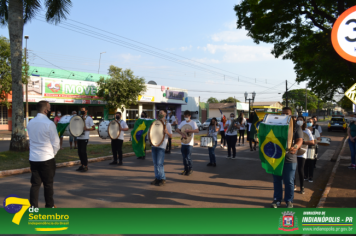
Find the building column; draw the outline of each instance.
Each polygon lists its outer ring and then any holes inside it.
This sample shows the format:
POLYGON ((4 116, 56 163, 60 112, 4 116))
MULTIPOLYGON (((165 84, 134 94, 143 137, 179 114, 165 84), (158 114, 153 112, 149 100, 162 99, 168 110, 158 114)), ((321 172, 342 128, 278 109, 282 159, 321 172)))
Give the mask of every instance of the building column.
POLYGON ((139 103, 138 106, 138 111, 139 119, 141 117, 142 109, 143 111, 142 104, 139 103))
POLYGON ((176 119, 178 124, 182 123, 181 122, 181 105, 177 105, 179 106, 176 106, 176 119))
POLYGON ((151 118, 156 119, 157 119, 156 116, 156 106, 154 103, 152 106, 153 113, 153 117, 151 118))

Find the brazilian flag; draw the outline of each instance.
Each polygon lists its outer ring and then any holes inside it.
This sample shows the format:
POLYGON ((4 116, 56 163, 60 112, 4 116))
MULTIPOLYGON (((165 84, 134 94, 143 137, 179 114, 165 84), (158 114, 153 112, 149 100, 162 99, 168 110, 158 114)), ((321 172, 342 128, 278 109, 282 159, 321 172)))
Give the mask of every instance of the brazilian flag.
POLYGON ((145 155, 145 152, 144 152, 146 144, 145 139, 148 133, 148 131, 150 127, 154 120, 155 119, 138 119, 135 123, 133 130, 131 132, 132 142, 132 146, 136 156, 140 157, 145 155))
POLYGON ((252 125, 250 129, 250 137, 248 138, 252 139, 256 139, 255 138, 258 132, 260 121, 258 116, 255 112, 253 115, 252 125))
POLYGON ((57 125, 57 132, 60 138, 62 136, 66 129, 69 124, 70 123, 64 123, 58 122, 57 125))
POLYGON ((268 173, 273 174, 278 176, 282 176, 287 146, 287 142, 289 126, 285 125, 269 125, 262 123, 259 126, 258 136, 260 145, 259 152, 259 156, 262 162, 262 166, 266 171, 268 173))

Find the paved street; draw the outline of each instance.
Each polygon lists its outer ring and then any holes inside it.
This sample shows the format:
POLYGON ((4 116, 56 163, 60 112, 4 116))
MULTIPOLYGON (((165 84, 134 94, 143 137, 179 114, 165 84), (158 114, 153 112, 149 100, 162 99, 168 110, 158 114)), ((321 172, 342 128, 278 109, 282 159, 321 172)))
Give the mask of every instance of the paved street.
MULTIPOLYGON (((217 167, 208 167, 208 150, 204 148, 194 147, 193 154, 193 166, 194 172, 192 176, 183 176, 179 175, 183 168, 180 149, 174 149, 171 155, 166 155, 165 164, 165 171, 168 183, 162 187, 152 186, 148 183, 154 179, 153 167, 150 153, 145 160, 139 160, 134 157, 124 158, 124 166, 109 166, 107 161, 90 164, 88 173, 79 173, 74 170, 78 167, 58 168, 55 177, 55 203, 59 207, 183 207, 269 207, 272 200, 273 192, 272 176, 263 170, 257 152, 251 152, 247 145, 238 147, 237 160, 226 159, 226 149, 216 148, 217 162, 217 167)), ((324 136, 332 137, 332 145, 320 148, 320 154, 314 176, 314 183, 305 182, 306 195, 295 194, 295 207, 315 207, 329 176, 334 163, 329 162, 345 133, 337 132, 327 133, 324 125, 324 136)), ((0 199, 10 194, 15 194, 28 199, 30 184, 30 174, 23 174, 1 178, 0 183, 1 188, 0 199)), ((40 204, 44 206, 43 190, 41 188, 40 204)))

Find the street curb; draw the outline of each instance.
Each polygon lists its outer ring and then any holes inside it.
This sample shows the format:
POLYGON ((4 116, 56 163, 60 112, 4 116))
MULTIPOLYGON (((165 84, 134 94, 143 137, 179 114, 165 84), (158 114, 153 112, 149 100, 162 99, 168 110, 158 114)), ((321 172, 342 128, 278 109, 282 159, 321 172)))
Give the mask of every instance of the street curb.
POLYGON ((347 139, 345 138, 341 149, 339 153, 335 164, 333 168, 332 172, 330 176, 327 184, 316 208, 323 208, 324 205, 326 201, 328 195, 331 189, 331 186, 335 177, 336 172, 340 162, 341 156, 340 154, 341 152, 345 147, 347 139))
MULTIPOLYGON (((25 168, 9 170, 0 171, 0 177, 8 176, 13 175, 21 174, 25 173, 29 173, 31 172, 30 167, 26 167, 28 168, 25 168)), ((56 166, 57 168, 75 166, 73 165, 78 165, 80 164, 80 160, 76 160, 78 161, 72 161, 60 163, 57 163, 56 166)), ((104 156, 102 157, 92 158, 88 159, 89 164, 90 163, 103 161, 112 159, 112 155, 108 156, 104 156)), ((127 153, 123 154, 123 157, 126 157, 135 156, 135 153, 133 152, 129 153, 127 153)), ((152 150, 147 150, 146 153, 150 153, 151 151, 152 150)))
POLYGON ((338 158, 338 157, 342 150, 344 146, 343 141, 344 143, 347 138, 347 136, 345 135, 342 141, 336 150, 334 154, 330 160, 332 162, 336 162, 338 158))
MULTIPOLYGON (((10 138, 0 138, 0 141, 6 141, 4 140, 9 141, 12 139, 10 138)), ((89 137, 99 137, 99 135, 89 135, 89 137)), ((64 138, 69 138, 69 136, 64 136, 64 138)), ((27 139, 28 140, 29 140, 28 136, 27 139)))

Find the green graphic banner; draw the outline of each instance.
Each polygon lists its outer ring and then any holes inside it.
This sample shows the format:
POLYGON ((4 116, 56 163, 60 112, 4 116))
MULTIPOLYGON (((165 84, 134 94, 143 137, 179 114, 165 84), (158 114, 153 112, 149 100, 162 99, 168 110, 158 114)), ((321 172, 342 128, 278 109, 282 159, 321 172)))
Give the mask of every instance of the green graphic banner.
POLYGON ((114 208, 76 209, 72 208, 54 209, 34 209, 30 207, 27 199, 13 198, 8 198, 8 204, 20 204, 13 207, 0 209, 0 234, 7 234, 124 234, 300 234, 356 234, 356 230, 353 224, 356 217, 356 209, 324 209, 307 208, 289 209, 285 208, 273 209, 229 208, 231 209, 221 208, 206 209, 198 208, 114 208))

